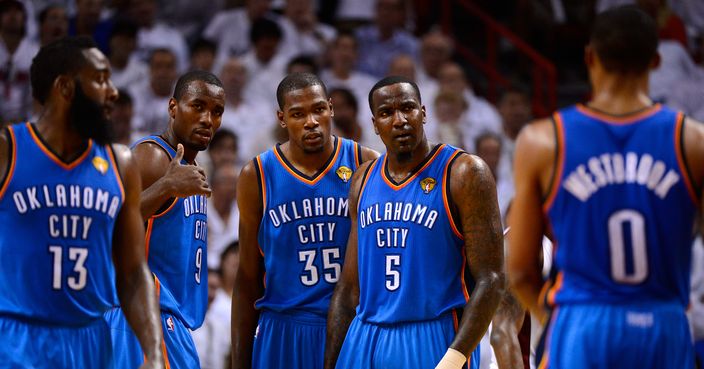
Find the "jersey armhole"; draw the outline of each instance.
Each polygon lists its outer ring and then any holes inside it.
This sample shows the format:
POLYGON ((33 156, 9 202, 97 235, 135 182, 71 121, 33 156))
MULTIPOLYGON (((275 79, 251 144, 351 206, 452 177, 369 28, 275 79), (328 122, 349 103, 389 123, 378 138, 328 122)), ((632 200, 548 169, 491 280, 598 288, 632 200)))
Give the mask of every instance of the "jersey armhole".
POLYGON ((362 148, 360 144, 355 141, 354 140, 355 154, 355 163, 356 165, 355 170, 363 163, 362 148))
POLYGON ((543 208, 547 210, 551 206, 557 192, 557 188, 559 185, 561 168, 563 164, 562 161, 564 157, 563 152, 564 149, 563 144, 563 138, 561 132, 561 126, 558 122, 559 118, 558 113, 555 113, 550 119, 551 124, 553 127, 555 147, 552 170, 548 187, 546 192, 542 196, 542 200, 543 208))
POLYGON ((14 135, 8 126, 3 129, 6 135, 8 146, 7 145, 8 158, 6 167, 4 172, 0 178, 0 197, 1 199, 11 179, 14 170, 16 158, 15 147, 15 142, 14 135))
POLYGON ((461 222, 458 223, 456 217, 455 209, 453 205, 455 204, 451 192, 451 187, 450 183, 452 167, 454 163, 460 156, 464 155, 468 155, 468 153, 464 151, 458 150, 451 158, 448 162, 446 172, 443 179, 444 186, 443 187, 444 195, 447 200, 447 206, 446 211, 450 222, 457 237, 464 239, 462 232, 461 222))
POLYGON ((367 181, 370 170, 375 166, 378 160, 378 158, 374 159, 366 169, 362 177, 360 188, 359 190, 357 199, 358 203, 361 199, 362 194, 367 181))
POLYGON ((697 200, 701 199, 702 193, 702 188, 696 184, 689 164, 687 161, 687 156, 685 150, 685 137, 684 132, 687 119, 686 115, 681 114, 680 120, 679 127, 675 128, 679 131, 679 139, 677 143, 677 148, 678 154, 682 159, 682 169, 687 177, 688 184, 693 191, 695 196, 697 200))
POLYGON ((262 213, 264 213, 266 209, 266 194, 265 179, 262 166, 261 165, 261 161, 260 156, 256 156, 253 160, 254 167, 257 178, 258 191, 259 199, 262 205, 262 213))
POLYGON ((111 144, 106 145, 106 151, 108 152, 109 158, 114 167, 114 173, 117 178, 118 184, 120 188, 122 196, 122 202, 126 201, 125 188, 125 184, 123 178, 123 174, 120 169, 119 164, 113 145, 111 144))

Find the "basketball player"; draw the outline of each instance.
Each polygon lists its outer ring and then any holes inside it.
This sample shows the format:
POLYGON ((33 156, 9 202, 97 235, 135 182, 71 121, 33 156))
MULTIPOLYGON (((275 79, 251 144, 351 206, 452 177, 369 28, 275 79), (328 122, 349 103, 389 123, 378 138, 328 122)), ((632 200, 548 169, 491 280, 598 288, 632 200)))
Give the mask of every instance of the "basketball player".
POLYGON ((375 152, 352 141, 330 135, 333 106, 324 85, 317 76, 309 73, 292 73, 283 79, 276 90, 280 111, 276 111, 280 126, 288 131, 289 141, 261 154, 243 168, 238 185, 238 203, 240 211, 240 266, 233 295, 232 333, 233 347, 233 368, 278 369, 320 369, 323 364, 326 319, 330 297, 341 272, 350 225, 347 196, 352 174, 361 163, 379 156, 375 152))
POLYGON ((154 287, 143 253, 144 229, 139 219, 140 179, 136 163, 126 146, 110 144, 108 117, 118 94, 110 79, 110 67, 107 59, 89 38, 65 38, 40 48, 31 65, 32 96, 44 107, 38 122, 12 125, 0 133, 0 261, 0 368, 111 368, 113 356, 109 330, 102 317, 105 311, 116 304, 116 291, 130 325, 134 328, 146 358, 143 368, 162 368, 161 341, 154 287))
POLYGON ((428 143, 424 131, 425 111, 418 88, 412 81, 402 77, 388 77, 378 81, 369 94, 374 127, 388 151, 378 159, 360 167, 353 178, 349 206, 353 227, 350 236, 342 276, 332 298, 329 312, 325 368, 461 368, 467 364, 472 368, 479 368, 479 344, 494 314, 504 287, 502 233, 493 175, 483 161, 448 145, 428 143), (475 285, 470 295, 467 279, 475 285))
POLYGON ((510 216, 511 229, 508 258, 508 272, 513 290, 524 305, 547 322, 542 357, 537 358, 539 368, 692 368, 694 364, 692 344, 685 312, 687 306, 692 242, 696 214, 701 208, 701 186, 704 175, 704 130, 701 124, 648 99, 648 74, 659 62, 657 24, 635 7, 619 7, 598 15, 584 56, 593 90, 590 102, 557 111, 551 119, 540 120, 523 129, 517 142, 515 160, 516 196, 510 216), (555 241, 552 278, 543 286, 539 257, 543 232, 555 241))
MULTIPOLYGON (((199 359, 189 330, 197 329, 202 324, 208 303, 207 251, 207 197, 211 191, 206 181, 204 169, 197 165, 195 158, 198 152, 206 150, 215 131, 219 128, 224 107, 224 90, 219 79, 209 72, 191 71, 180 77, 176 84, 173 96, 169 101, 168 110, 170 118, 168 126, 162 135, 149 136, 137 141, 133 149, 138 165, 144 188, 141 195, 141 215, 147 226, 146 239, 146 255, 153 274, 159 296, 164 339, 164 360, 168 368, 200 368, 199 359)), ((105 316, 111 325, 117 368, 134 368, 142 362, 143 356, 135 342, 133 335, 125 324, 119 309, 114 309, 105 316)))

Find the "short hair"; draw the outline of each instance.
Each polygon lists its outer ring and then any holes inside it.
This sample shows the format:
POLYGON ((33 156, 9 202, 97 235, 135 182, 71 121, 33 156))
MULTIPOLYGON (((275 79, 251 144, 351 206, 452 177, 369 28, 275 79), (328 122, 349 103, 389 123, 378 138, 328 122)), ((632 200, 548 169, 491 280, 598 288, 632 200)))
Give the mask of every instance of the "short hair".
POLYGON ((227 245, 227 247, 220 253, 219 258, 220 262, 220 266, 218 269, 219 274, 222 278, 222 267, 224 260, 226 256, 232 253, 238 253, 240 248, 239 241, 234 241, 227 245))
POLYGON ((190 49, 191 55, 195 53, 203 50, 205 51, 209 51, 215 54, 217 50, 217 45, 213 42, 204 38, 198 38, 190 49))
POLYGON ((499 91, 499 97, 497 100, 497 104, 500 104, 505 97, 511 94, 516 94, 526 98, 530 103, 531 97, 531 91, 522 84, 513 84, 499 91))
POLYGON ((302 73, 293 73, 286 76, 278 85, 276 93, 277 100, 280 110, 283 110, 285 97, 285 94, 297 90, 314 86, 321 86, 326 98, 328 97, 328 93, 324 84, 320 78, 314 74, 304 72, 302 73))
POLYGON ((24 15, 26 19, 27 13, 27 12, 22 2, 21 2, 17 0, 1 0, 0 3, 0 16, 4 14, 10 10, 20 10, 24 15))
POLYGON ((413 88, 418 98, 419 103, 422 103, 421 99, 421 95, 417 84, 413 81, 405 77, 399 76, 389 76, 380 80, 373 86, 368 95, 369 106, 373 114, 373 95, 375 91, 381 88, 391 85, 399 83, 406 83, 410 84, 413 88))
POLYGON ((133 39, 137 39, 138 29, 138 25, 132 20, 128 18, 119 18, 114 22, 110 32, 110 40, 114 37, 121 36, 133 39))
POLYGON ((226 128, 221 128, 216 131, 211 140, 208 149, 210 151, 219 146, 224 140, 229 138, 234 140, 236 147, 238 147, 239 140, 237 135, 232 131, 226 128))
POLYGON ((359 107, 358 104, 357 98, 355 96, 349 89, 345 88, 335 88, 329 91, 329 96, 331 96, 335 94, 339 94, 345 99, 348 104, 352 106, 355 112, 357 112, 359 107))
POLYGON ((646 13, 634 5, 613 8, 597 15, 591 34, 590 41, 595 51, 605 68, 609 72, 625 74, 640 74, 646 72, 650 64, 657 54, 658 40, 658 29, 654 20, 646 13))
POLYGON ((207 84, 213 85, 222 88, 224 88, 222 83, 219 78, 212 73, 207 71, 199 70, 194 70, 186 73, 181 76, 177 81, 174 90, 173 98, 178 101, 182 98, 190 84, 195 81, 201 81, 207 84))
POLYGON ((358 42, 356 34, 352 31, 348 29, 344 29, 339 31, 338 31, 337 35, 333 41, 333 45, 336 46, 340 39, 346 37, 350 38, 354 41, 354 45, 356 49, 358 46, 358 42))
POLYGON ((125 89, 118 89, 118 97, 116 101, 115 100, 115 105, 121 106, 132 105, 133 103, 133 99, 130 93, 125 89))
POLYGON ((54 82, 59 75, 70 75, 74 76, 78 73, 80 69, 87 65, 87 60, 83 53, 85 49, 98 48, 92 38, 85 36, 77 37, 65 37, 50 43, 42 47, 33 59, 30 69, 30 79, 32 91, 32 95, 40 104, 44 104, 49 96, 54 82))
POLYGON ((50 4, 42 9, 39 13, 37 17, 37 21, 39 25, 43 24, 48 16, 48 14, 51 10, 56 9, 63 9, 65 10, 64 6, 63 6, 59 4, 50 4))
POLYGON ((490 131, 485 131, 475 138, 474 143, 475 152, 478 152, 480 144, 484 141, 490 139, 492 139, 498 142, 500 149, 503 145, 503 142, 502 137, 498 134, 494 132, 490 131))
POLYGON ((161 53, 170 54, 173 58, 175 63, 178 64, 178 60, 175 51, 169 48, 165 47, 159 47, 157 48, 151 49, 149 52, 148 60, 148 64, 151 64, 155 55, 159 53, 161 53))
POLYGON ((250 34, 249 34, 251 43, 254 44, 261 39, 266 38, 275 38, 279 40, 283 37, 282 31, 279 25, 275 22, 266 18, 260 18, 254 21, 250 29, 250 34))
POLYGON ((301 54, 291 59, 288 63, 286 68, 287 72, 292 66, 297 65, 302 65, 310 68, 313 74, 318 74, 319 68, 315 60, 311 55, 301 54))

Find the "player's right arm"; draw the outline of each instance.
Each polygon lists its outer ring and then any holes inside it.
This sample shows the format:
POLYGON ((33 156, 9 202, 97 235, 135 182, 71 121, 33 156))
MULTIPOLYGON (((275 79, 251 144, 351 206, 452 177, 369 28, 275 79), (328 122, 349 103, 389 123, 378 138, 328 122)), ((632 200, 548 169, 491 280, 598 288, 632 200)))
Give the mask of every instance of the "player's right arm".
POLYGON ((372 161, 367 161, 358 168, 352 177, 349 195, 349 210, 351 225, 342 273, 333 293, 328 311, 326 341, 324 360, 324 369, 334 369, 349 326, 356 314, 355 310, 359 302, 358 252, 357 221, 357 211, 360 191, 363 179, 372 161))
POLYGON ((116 285, 121 307, 127 320, 138 338, 146 359, 141 369, 152 368, 163 368, 163 358, 161 348, 163 338, 160 320, 159 308, 153 279, 145 259, 144 246, 144 227, 139 216, 139 198, 141 190, 141 182, 137 166, 128 149, 121 145, 114 145, 114 151, 123 181, 125 196, 125 200, 116 221, 113 236, 113 258, 116 274, 116 285))
POLYGON ((533 123, 523 128, 517 140, 514 158, 514 171, 515 193, 508 222, 511 226, 508 249, 506 256, 506 265, 510 288, 521 303, 540 321, 544 323, 547 315, 544 306, 538 301, 543 284, 541 256, 542 252, 542 239, 545 229, 544 214, 542 209, 544 198, 553 180, 555 160, 557 150, 554 127, 551 120, 544 119, 533 123))
POLYGON ((240 257, 240 263, 233 292, 232 315, 231 319, 232 349, 232 369, 250 369, 252 364, 252 353, 254 336, 259 316, 259 312, 255 308, 255 301, 263 295, 264 291, 263 281, 264 273, 263 259, 258 242, 259 227, 263 214, 263 203, 259 188, 258 178, 254 162, 250 161, 242 170, 237 185, 237 198, 240 216, 239 231, 240 257))
POLYGON ((169 159, 168 154, 156 144, 146 142, 138 145, 132 150, 137 161, 142 181, 143 190, 141 195, 140 208, 141 214, 144 221, 153 215, 172 198, 179 197, 187 197, 193 195, 210 195, 211 191, 206 180, 205 171, 201 167, 194 165, 182 165, 181 161, 183 157, 183 146, 178 143, 177 153, 173 159, 169 159))
POLYGON ((518 339, 518 334, 523 324, 525 316, 525 311, 518 301, 514 297, 510 290, 506 289, 492 322, 492 331, 490 337, 490 343, 494 351, 499 369, 514 369, 523 367, 523 360, 520 345, 518 339))

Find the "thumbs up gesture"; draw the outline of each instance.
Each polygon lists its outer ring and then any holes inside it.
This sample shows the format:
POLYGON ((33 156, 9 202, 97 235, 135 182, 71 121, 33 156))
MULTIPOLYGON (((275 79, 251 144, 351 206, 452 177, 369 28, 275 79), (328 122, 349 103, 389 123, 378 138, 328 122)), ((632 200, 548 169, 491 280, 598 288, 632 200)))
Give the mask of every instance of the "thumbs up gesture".
POLYGON ((181 163, 184 152, 183 144, 178 144, 177 149, 177 153, 170 163, 168 168, 163 178, 170 183, 171 195, 175 197, 187 197, 193 195, 203 195, 210 196, 211 190, 206 180, 205 172, 203 168, 193 165, 181 163))

